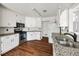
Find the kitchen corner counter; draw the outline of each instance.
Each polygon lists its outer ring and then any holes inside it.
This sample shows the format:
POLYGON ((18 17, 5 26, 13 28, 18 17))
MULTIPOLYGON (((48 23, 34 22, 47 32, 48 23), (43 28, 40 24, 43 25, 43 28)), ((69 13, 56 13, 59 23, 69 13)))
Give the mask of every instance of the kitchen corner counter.
POLYGON ((54 56, 79 56, 79 48, 76 48, 63 46, 57 43, 56 39, 55 38, 56 35, 59 35, 54 33, 53 36, 53 42, 54 40, 53 47, 53 52, 54 56))
POLYGON ((10 35, 17 34, 19 33, 8 33, 6 34, 0 34, 0 36, 5 36, 10 35))

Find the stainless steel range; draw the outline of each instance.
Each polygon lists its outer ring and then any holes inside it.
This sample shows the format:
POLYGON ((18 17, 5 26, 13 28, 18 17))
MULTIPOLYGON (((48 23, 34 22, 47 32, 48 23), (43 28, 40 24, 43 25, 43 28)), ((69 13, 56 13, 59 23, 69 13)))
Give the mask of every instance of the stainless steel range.
POLYGON ((27 33, 26 31, 22 31, 22 29, 23 29, 25 25, 20 23, 17 23, 15 28, 14 31, 15 33, 19 33, 19 36, 20 42, 25 42, 26 41, 27 33))

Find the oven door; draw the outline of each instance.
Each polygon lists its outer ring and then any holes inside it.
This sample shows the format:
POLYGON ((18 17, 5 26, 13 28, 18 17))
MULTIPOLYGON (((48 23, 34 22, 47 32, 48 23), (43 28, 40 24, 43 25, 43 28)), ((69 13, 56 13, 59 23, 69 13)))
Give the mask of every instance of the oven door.
POLYGON ((20 35, 21 40, 22 40, 26 39, 26 35, 27 37, 26 32, 22 32, 20 35))

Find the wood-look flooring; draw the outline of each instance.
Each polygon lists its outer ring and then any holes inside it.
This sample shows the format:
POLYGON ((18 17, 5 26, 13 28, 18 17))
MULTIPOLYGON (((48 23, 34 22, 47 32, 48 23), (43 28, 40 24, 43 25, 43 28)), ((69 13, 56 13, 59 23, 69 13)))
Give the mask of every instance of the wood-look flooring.
POLYGON ((41 41, 37 40, 32 40, 34 41, 30 41, 22 43, 22 44, 8 52, 2 55, 3 56, 53 56, 53 52, 52 54, 53 50, 52 52, 53 48, 52 50, 52 44, 50 44, 44 41, 40 40, 41 41))

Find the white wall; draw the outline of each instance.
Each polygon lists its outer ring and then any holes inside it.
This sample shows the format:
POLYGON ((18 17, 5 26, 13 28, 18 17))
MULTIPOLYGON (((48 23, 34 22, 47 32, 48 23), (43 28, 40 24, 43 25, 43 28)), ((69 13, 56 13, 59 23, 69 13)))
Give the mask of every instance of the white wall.
POLYGON ((0 28, 0 34, 5 34, 10 33, 14 33, 14 28, 9 28, 5 27, 7 28, 0 28), (8 32, 7 30, 8 28, 8 32))
POLYGON ((27 28, 27 27, 22 30, 24 31, 41 31, 41 28, 35 28, 37 27, 31 28, 27 28))

